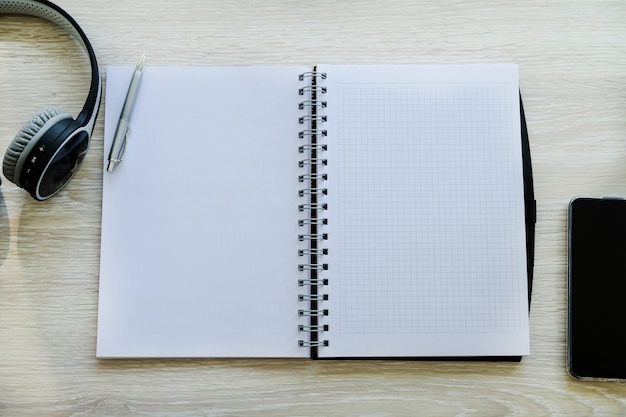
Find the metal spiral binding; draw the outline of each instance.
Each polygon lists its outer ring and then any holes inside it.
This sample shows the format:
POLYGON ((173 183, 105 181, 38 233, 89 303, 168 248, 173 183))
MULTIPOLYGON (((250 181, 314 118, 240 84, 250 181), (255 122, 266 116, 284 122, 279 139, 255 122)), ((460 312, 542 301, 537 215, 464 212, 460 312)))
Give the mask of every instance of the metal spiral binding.
POLYGON ((305 174, 299 176, 299 182, 303 182, 307 181, 318 180, 324 181, 327 180, 327 174, 305 174))
POLYGON ((307 144, 299 147, 299 153, 304 153, 307 151, 315 150, 318 151, 326 151, 327 149, 327 145, 323 144, 307 144))
POLYGON ((323 331, 327 331, 328 329, 328 325, 314 326, 299 325, 299 330, 302 331, 314 332, 323 331))
MULTIPOLYGON (((311 129, 307 130, 301 131, 299 133, 299 138, 303 138, 307 136, 311 137, 316 136, 325 136, 327 135, 327 131, 322 129, 311 129)), ((314 145, 316 146, 323 146, 325 145, 314 145)), ((311 146, 315 146, 311 144, 310 144, 311 146)))
POLYGON ((300 103, 299 104, 299 109, 302 110, 306 108, 306 107, 310 107, 313 109, 318 107, 325 108, 326 108, 328 102, 320 100, 312 99, 311 100, 307 100, 300 103))
POLYGON ((328 249, 326 248, 323 248, 319 249, 303 249, 299 250, 299 256, 313 255, 314 254, 319 256, 322 255, 327 255, 328 253, 328 249))
POLYGON ((329 345, 328 341, 327 340, 319 341, 308 341, 299 340, 299 346, 302 347, 314 348, 325 347, 329 345))
MULTIPOLYGON (((328 208, 327 204, 323 203, 319 204, 320 203, 311 204, 313 203, 305 203, 307 204, 303 204, 299 205, 299 211, 310 210, 327 210, 328 208)), ((301 181, 299 182, 304 182, 302 181, 301 181)))
MULTIPOLYGON (((328 235, 326 234, 314 234, 310 233, 312 234, 302 234, 298 235, 299 241, 315 241, 319 242, 321 241, 328 240, 328 235)), ((317 244, 316 247, 314 248, 317 248, 317 244)))
POLYGON ((299 80, 303 82, 306 78, 310 78, 314 81, 318 79, 325 80, 327 76, 326 73, 320 73, 316 71, 309 71, 311 72, 306 72, 299 75, 299 80))
POLYGON ((305 275, 298 280, 298 285, 307 291, 298 295, 298 301, 304 303, 302 308, 298 310, 298 315, 308 322, 299 326, 298 331, 309 335, 298 341, 299 346, 310 348, 312 357, 316 357, 318 349, 329 345, 329 341, 324 339, 324 332, 329 330, 328 324, 322 323, 329 312, 324 304, 328 299, 328 295, 324 293, 324 286, 328 285, 328 265, 323 259, 329 254, 326 245, 329 236, 323 229, 329 223, 324 213, 328 208, 327 204, 323 201, 328 192, 323 183, 329 178, 323 171, 328 162, 322 155, 328 150, 328 145, 323 142, 327 136, 327 131, 322 127, 327 120, 327 116, 320 113, 328 106, 323 96, 328 90, 320 82, 326 79, 326 74, 314 71, 299 75, 299 80, 308 83, 297 91, 303 100, 299 103, 299 109, 309 113, 299 117, 299 124, 303 126, 297 137, 306 142, 299 145, 298 150, 303 156, 298 165, 303 170, 297 180, 304 185, 299 191, 299 197, 306 200, 297 207, 306 217, 299 219, 299 226, 303 230, 298 236, 299 242, 306 242, 307 247, 298 250, 298 255, 304 259, 298 266, 298 271, 305 275))
POLYGON ((326 264, 301 264, 297 267, 299 267, 299 271, 319 271, 328 270, 328 265, 326 264))
POLYGON ((327 121, 327 116, 325 115, 304 115, 306 116, 301 116, 299 119, 299 124, 303 124, 308 123, 315 121, 319 123, 322 123, 327 121))
POLYGON ((323 286, 328 285, 328 280, 326 279, 303 279, 298 281, 298 285, 301 286, 323 286))
POLYGON ((299 197, 303 197, 307 195, 316 196, 320 196, 327 195, 327 189, 323 188, 309 188, 305 189, 299 190, 299 197))
POLYGON ((328 295, 326 294, 322 294, 320 295, 299 295, 298 297, 299 301, 313 301, 311 300, 320 301, 324 301, 328 300, 328 295))
POLYGON ((309 85, 311 86, 306 86, 299 89, 299 95, 303 95, 308 92, 315 92, 323 94, 325 94, 327 91, 326 87, 309 85))
POLYGON ((328 310, 324 310, 314 309, 312 310, 299 310, 298 312, 299 316, 308 317, 323 317, 328 315, 328 310))
POLYGON ((303 226, 308 224, 311 225, 315 224, 316 225, 327 225, 328 223, 327 219, 325 218, 308 218, 306 219, 300 219, 299 222, 299 226, 303 226))
POLYGON ((322 165, 327 165, 327 160, 322 158, 317 158, 313 157, 311 158, 310 158, 299 161, 299 167, 302 168, 306 166, 307 165, 317 166, 322 165))

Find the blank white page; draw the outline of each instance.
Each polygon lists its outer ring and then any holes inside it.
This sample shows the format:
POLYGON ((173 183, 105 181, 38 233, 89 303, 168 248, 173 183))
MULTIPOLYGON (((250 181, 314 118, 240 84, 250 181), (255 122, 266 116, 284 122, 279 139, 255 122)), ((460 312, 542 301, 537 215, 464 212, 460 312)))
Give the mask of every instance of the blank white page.
MULTIPOLYGON (((123 162, 111 173, 104 171, 102 222, 102 236, 97 351, 98 357, 281 357, 308 356, 308 350, 298 347, 298 269, 298 188, 298 130, 299 74, 308 68, 286 67, 206 68, 146 67, 131 122, 131 132, 123 162)), ((105 158, 109 149, 133 69, 129 67, 108 67, 106 91, 105 158)))
POLYGON ((427 66, 321 66, 318 71, 326 73, 327 100, 328 186, 329 283, 327 307, 329 331, 324 334, 330 345, 320 349, 320 357, 359 356, 445 356, 528 355, 529 341, 523 186, 517 66, 509 65, 427 66))

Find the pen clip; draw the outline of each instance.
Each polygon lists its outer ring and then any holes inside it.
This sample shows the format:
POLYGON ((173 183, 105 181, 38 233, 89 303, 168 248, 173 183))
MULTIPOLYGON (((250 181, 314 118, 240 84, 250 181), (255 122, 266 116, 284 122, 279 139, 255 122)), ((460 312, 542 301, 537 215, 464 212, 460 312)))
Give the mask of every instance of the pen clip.
POLYGON ((124 156, 127 142, 131 132, 131 128, 129 126, 124 136, 124 139, 121 146, 118 163, 121 162, 124 156))

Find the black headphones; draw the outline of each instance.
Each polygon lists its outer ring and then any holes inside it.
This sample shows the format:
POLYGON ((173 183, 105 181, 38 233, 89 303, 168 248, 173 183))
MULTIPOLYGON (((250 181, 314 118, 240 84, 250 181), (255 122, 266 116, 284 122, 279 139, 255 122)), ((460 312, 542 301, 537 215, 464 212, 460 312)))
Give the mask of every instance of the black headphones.
POLYGON ((75 120, 60 108, 55 106, 49 107, 34 116, 18 133, 6 151, 3 162, 3 173, 7 179, 30 193, 36 200, 45 200, 53 196, 65 186, 78 170, 88 149, 100 104, 102 88, 102 81, 94 51, 84 32, 73 18, 61 8, 46 0, 0 0, 0 14, 13 14, 28 15, 42 18, 58 25, 70 32, 83 47, 89 56, 91 68, 91 79, 89 92, 82 110, 75 120))

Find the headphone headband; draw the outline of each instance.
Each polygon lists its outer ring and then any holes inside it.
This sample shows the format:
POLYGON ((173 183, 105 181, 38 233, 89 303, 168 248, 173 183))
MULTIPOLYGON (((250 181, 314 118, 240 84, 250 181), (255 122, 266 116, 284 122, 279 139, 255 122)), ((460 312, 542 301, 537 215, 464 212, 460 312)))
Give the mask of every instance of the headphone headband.
POLYGON ((87 37, 76 21, 66 12, 56 5, 46 0, 0 0, 0 14, 10 14, 27 15, 41 18, 51 22, 67 30, 78 41, 88 54, 91 67, 91 79, 89 92, 82 110, 76 119, 80 126, 85 128, 90 134, 93 129, 99 106, 101 97, 102 89, 101 77, 96 58, 95 53, 87 37))

